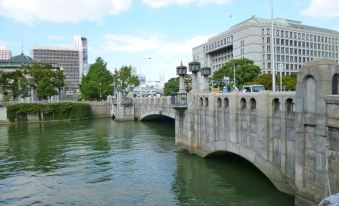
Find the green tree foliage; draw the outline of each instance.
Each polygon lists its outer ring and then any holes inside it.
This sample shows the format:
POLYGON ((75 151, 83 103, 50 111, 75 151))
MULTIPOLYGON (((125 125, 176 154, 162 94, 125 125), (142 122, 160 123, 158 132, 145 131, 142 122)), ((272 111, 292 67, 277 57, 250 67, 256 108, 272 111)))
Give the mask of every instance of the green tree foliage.
POLYGON ((285 88, 285 90, 290 91, 295 91, 296 89, 297 79, 295 74, 291 75, 284 76, 282 80, 283 80, 283 85, 285 88))
MULTIPOLYGON (((175 77, 168 80, 165 84, 163 90, 163 94, 164 96, 168 96, 172 94, 177 94, 179 90, 179 77, 175 77)), ((192 80, 192 76, 190 75, 186 75, 185 78, 185 86, 186 92, 188 92, 192 89, 191 86, 192 80)))
POLYGON ((165 96, 169 96, 169 95, 178 93, 179 89, 179 77, 174 77, 176 78, 172 78, 167 81, 164 86, 163 91, 163 95, 165 96))
POLYGON ((43 63, 34 63, 36 64, 28 65, 23 65, 22 64, 21 69, 23 69, 27 79, 29 86, 37 91, 37 96, 39 100, 46 100, 52 96, 59 94, 60 89, 64 86, 64 75, 63 71, 54 69, 51 64, 43 63))
POLYGON ((226 63, 225 63, 223 67, 213 73, 212 78, 212 80, 216 80, 218 81, 222 80, 225 75, 231 79, 229 80, 233 80, 233 68, 235 65, 236 82, 236 86, 241 87, 247 82, 251 81, 256 78, 257 78, 260 73, 260 67, 256 66, 253 61, 248 59, 233 59, 226 63))
POLYGON ((128 90, 137 86, 141 83, 136 75, 133 75, 133 68, 130 66, 124 66, 119 69, 120 70, 115 69, 114 72, 113 77, 116 87, 121 90, 125 92, 125 93, 129 91, 128 90))
POLYGON ((79 103, 74 103, 67 102, 63 103, 40 104, 32 103, 27 103, 15 104, 7 106, 7 116, 10 122, 24 122, 28 121, 28 114, 38 115, 40 121, 57 120, 67 119, 78 120, 88 119, 91 118, 91 108, 89 104, 79 103))
POLYGON ((81 98, 85 99, 86 100, 99 100, 106 99, 108 95, 112 95, 113 93, 113 89, 112 85, 113 81, 113 77, 111 73, 107 70, 107 63, 100 57, 98 57, 95 63, 90 66, 89 70, 87 75, 83 77, 80 86, 81 98))
POLYGON ((8 72, 0 72, 0 90, 3 95, 8 96, 13 100, 17 100, 18 97, 24 97, 22 98, 29 96, 29 86, 27 80, 25 76, 21 70, 14 70, 16 71, 8 72))
MULTIPOLYGON (((265 89, 268 90, 272 90, 272 75, 270 74, 263 74, 249 83, 260 84, 264 85, 265 89)), ((284 90, 291 91, 295 91, 296 89, 296 75, 294 74, 290 75, 283 76, 282 81, 284 90)), ((280 76, 278 75, 276 75, 276 84, 277 86, 280 85, 280 76)))

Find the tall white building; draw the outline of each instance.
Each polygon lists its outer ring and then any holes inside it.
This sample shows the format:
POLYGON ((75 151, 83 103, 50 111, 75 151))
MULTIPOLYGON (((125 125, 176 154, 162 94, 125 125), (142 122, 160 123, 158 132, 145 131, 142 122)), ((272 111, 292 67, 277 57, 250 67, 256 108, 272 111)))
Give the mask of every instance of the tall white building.
POLYGON ((79 52, 80 71, 80 79, 82 75, 87 75, 89 67, 88 62, 88 55, 87 42, 87 38, 79 36, 74 36, 74 44, 75 48, 77 48, 79 52))
POLYGON ((87 44, 87 39, 83 37, 79 36, 74 36, 74 46, 65 47, 55 46, 37 46, 33 47, 32 52, 32 56, 35 61, 48 63, 53 64, 58 64, 63 68, 65 76, 65 94, 66 98, 71 99, 76 99, 79 91, 79 86, 81 79, 82 75, 86 72, 88 67, 87 44))
POLYGON ((8 60, 12 58, 12 54, 10 50, 3 46, 0 46, 0 60, 8 60))
MULTIPOLYGON (((255 64, 261 68, 263 73, 268 73, 272 71, 271 36, 271 19, 253 17, 233 26, 226 31, 211 38, 205 43, 193 48, 193 59, 199 61, 203 66, 206 65, 212 68, 212 72, 222 67, 224 63, 232 59, 247 58, 253 60, 255 64)), ((281 68, 284 73, 289 73, 296 72, 307 62, 315 58, 321 58, 332 59, 338 63, 338 44, 339 32, 332 30, 304 25, 298 21, 278 18, 274 20, 274 34, 275 64, 276 71, 281 68)))

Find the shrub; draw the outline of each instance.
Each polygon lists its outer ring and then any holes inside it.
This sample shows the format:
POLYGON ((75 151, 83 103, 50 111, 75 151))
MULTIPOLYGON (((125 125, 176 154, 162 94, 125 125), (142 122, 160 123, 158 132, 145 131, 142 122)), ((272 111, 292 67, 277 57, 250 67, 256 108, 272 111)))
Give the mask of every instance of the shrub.
POLYGON ((60 120, 64 119, 79 120, 89 119, 91 116, 91 108, 89 104, 81 103, 76 103, 66 102, 64 103, 50 103, 52 104, 46 103, 47 104, 39 103, 24 103, 11 105, 7 106, 7 116, 10 122, 24 122, 28 120, 27 117, 28 114, 35 114, 39 115, 39 120, 60 120))

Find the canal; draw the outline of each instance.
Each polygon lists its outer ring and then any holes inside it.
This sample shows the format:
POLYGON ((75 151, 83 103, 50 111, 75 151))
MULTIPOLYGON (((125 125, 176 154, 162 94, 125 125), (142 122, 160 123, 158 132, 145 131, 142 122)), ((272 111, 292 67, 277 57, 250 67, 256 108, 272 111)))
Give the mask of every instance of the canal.
POLYGON ((16 124, 0 126, 0 205, 116 205, 120 206, 139 205, 188 205, 257 206, 293 206, 293 197, 279 192, 274 187, 257 169, 245 160, 230 155, 226 155, 204 159, 185 153, 174 153, 174 124, 167 122, 117 122, 105 119, 91 121, 73 122, 52 122, 28 124, 16 124))

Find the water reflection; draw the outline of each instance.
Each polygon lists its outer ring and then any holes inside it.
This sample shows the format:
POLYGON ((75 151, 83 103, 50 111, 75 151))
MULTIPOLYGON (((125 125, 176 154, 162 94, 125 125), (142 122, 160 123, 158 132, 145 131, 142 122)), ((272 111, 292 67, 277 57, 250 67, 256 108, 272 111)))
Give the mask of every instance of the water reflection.
POLYGON ((189 205, 244 205, 249 206, 253 205, 269 206, 273 205, 278 206, 284 206, 293 205, 293 197, 288 195, 283 194, 276 190, 271 182, 256 168, 247 161, 235 155, 230 154, 206 159, 202 159, 194 155, 180 154, 177 157, 177 169, 175 175, 175 181, 172 187, 172 191, 176 194, 177 202, 189 205))
POLYGON ((65 204, 70 205, 177 205, 255 205, 271 205, 274 199, 274 205, 291 205, 293 201, 275 190, 271 184, 254 169, 238 161, 229 161, 223 158, 213 159, 202 159, 192 155, 174 153, 174 125, 167 122, 116 122, 106 119, 78 122, 53 122, 33 124, 14 124, 0 127, 0 205, 47 205, 65 204))

